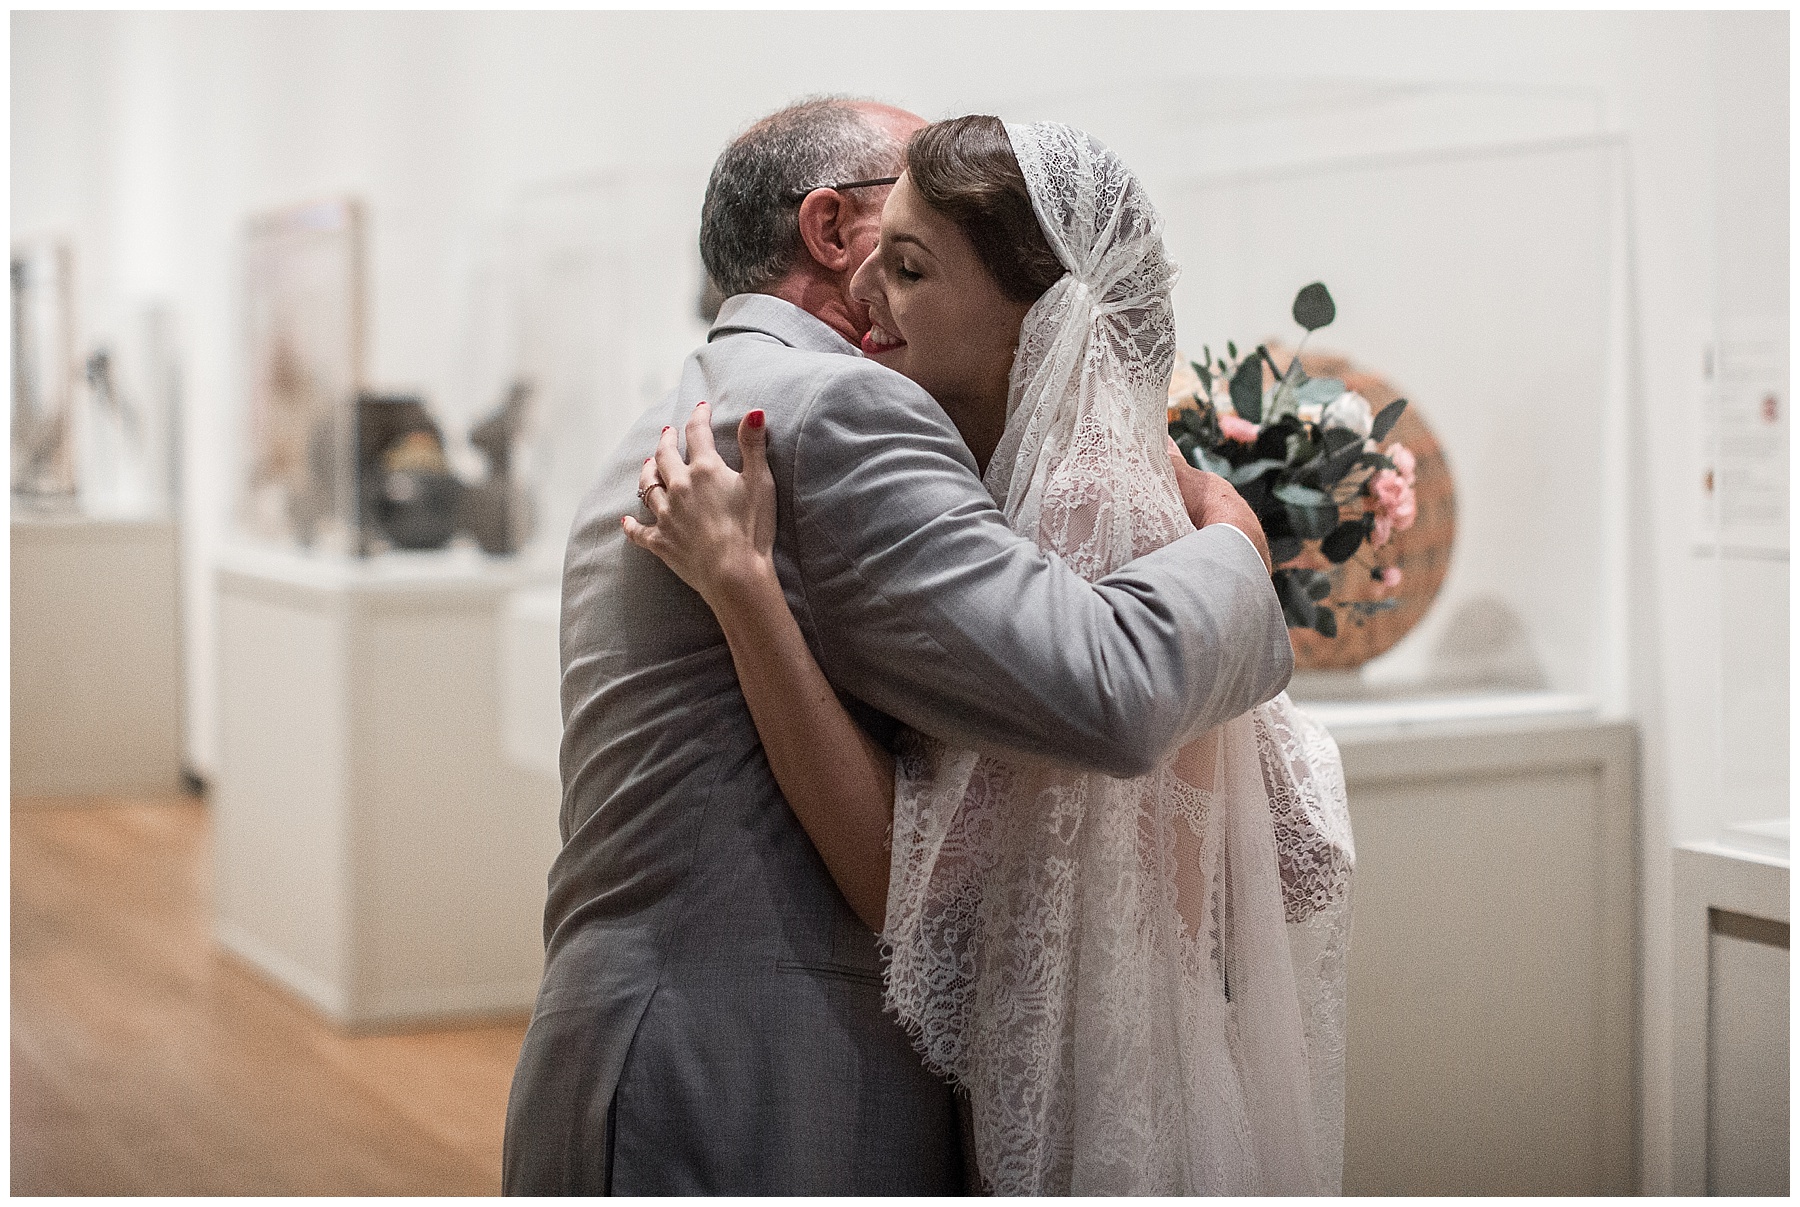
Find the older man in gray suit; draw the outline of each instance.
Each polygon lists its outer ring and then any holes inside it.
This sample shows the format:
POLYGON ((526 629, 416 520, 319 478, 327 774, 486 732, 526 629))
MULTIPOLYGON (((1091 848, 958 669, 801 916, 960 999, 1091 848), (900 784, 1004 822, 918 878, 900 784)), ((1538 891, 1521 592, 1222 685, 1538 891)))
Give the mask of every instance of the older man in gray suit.
POLYGON ((562 851, 550 872, 545 975, 515 1075, 507 1122, 503 1180, 508 1193, 956 1193, 965 1187, 954 1095, 922 1066, 897 1022, 884 1014, 878 939, 851 911, 773 781, 719 628, 705 603, 652 555, 625 542, 618 517, 633 510, 641 457, 701 399, 711 401, 722 453, 735 458, 734 426, 750 408, 765 409, 778 502, 777 572, 816 658, 861 723, 881 737, 899 721, 937 735, 1124 776, 1143 773, 1181 738, 1269 699, 1286 684, 1292 661, 1282 617, 1259 552, 1230 523, 1254 530, 1254 516, 1214 479, 1183 482, 1200 530, 1092 585, 1006 526, 949 417, 914 383, 858 355, 867 318, 849 296, 850 277, 873 247, 884 188, 848 185, 898 173, 903 142, 920 119, 874 104, 814 100, 757 123, 722 154, 707 189, 701 241, 708 270, 729 297, 673 396, 643 415, 580 510, 567 551, 562 616, 562 851))

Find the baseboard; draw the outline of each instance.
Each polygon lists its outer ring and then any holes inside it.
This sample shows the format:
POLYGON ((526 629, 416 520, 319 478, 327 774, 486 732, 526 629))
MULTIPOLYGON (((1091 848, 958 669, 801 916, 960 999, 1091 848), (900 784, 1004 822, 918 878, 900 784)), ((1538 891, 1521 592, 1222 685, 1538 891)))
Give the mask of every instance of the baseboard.
POLYGON ((283 989, 299 996, 334 1023, 349 1023, 347 996, 342 988, 271 947, 235 923, 224 919, 215 919, 215 937, 221 946, 283 989))

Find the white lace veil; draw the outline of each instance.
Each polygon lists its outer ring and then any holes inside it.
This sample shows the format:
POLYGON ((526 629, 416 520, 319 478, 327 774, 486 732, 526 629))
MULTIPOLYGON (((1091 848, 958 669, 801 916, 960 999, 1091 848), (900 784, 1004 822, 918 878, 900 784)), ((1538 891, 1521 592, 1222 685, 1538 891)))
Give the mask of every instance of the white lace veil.
MULTIPOLYGON (((1335 747, 1281 698, 1192 741, 1146 777, 1124 780, 953 747, 911 734, 899 755, 888 920, 888 999, 929 1064, 968 1089, 984 1188, 999 1193, 1318 1193, 1336 1190, 1341 1162, 1342 961, 1350 844, 1335 747)), ((1177 271, 1164 254, 1160 219, 1130 171, 1105 147, 1066 125, 1006 126, 1042 228, 1068 272, 1026 314, 1010 379, 1007 424, 985 480, 1011 523, 1092 580, 1192 530, 1164 451, 1166 392, 1176 345, 1170 293, 1177 271)))

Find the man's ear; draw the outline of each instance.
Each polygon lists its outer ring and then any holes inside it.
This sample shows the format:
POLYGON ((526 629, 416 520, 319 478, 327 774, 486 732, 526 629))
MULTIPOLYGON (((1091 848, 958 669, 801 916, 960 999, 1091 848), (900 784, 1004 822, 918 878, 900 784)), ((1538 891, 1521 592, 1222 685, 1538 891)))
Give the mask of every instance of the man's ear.
POLYGON ((799 227, 802 239, 811 257, 822 267, 834 273, 843 273, 854 268, 850 261, 851 224, 855 215, 854 206, 843 194, 831 189, 815 189, 802 200, 799 212, 799 227))

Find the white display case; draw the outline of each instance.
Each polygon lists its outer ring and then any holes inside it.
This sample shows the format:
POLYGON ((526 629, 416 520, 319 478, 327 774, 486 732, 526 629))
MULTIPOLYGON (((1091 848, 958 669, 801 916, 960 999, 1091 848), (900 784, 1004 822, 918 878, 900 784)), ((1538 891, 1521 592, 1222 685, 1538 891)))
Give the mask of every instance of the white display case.
POLYGON ((534 516, 526 553, 532 561, 559 565, 575 511, 620 437, 641 411, 675 387, 684 357, 704 340, 707 323, 698 313, 704 274, 698 255, 698 224, 706 177, 704 168, 644 169, 545 182, 523 191, 479 234, 468 288, 460 396, 445 399, 441 408, 447 433, 466 431, 507 389, 524 382, 531 389, 531 424, 521 447, 521 473, 531 482, 534 516))
POLYGON ((1037 98, 1007 112, 1057 118, 1091 130, 1138 170, 1165 220, 1166 240, 1182 272, 1174 297, 1183 352, 1299 337, 1288 310, 1299 287, 1322 279, 1337 300, 1338 321, 1313 336, 1308 349, 1341 354, 1391 382, 1433 429, 1454 477, 1457 534, 1448 574, 1431 609, 1400 643, 1352 675, 1300 676, 1295 697, 1386 697, 1481 691, 1468 669, 1485 663, 1495 668, 1495 691, 1531 684, 1624 711, 1627 483, 1621 141, 1602 132, 1594 97, 1572 92, 1393 86, 1347 82, 1218 81, 1193 87, 1150 87, 1037 98))
POLYGON ((504 611, 509 595, 534 581, 524 567, 464 550, 355 559, 236 547, 218 565, 221 751, 213 792, 215 932, 223 945, 345 1026, 381 1026, 528 1009, 535 995, 543 950, 541 923, 547 870, 559 847, 557 779, 509 759, 504 736, 504 611))

